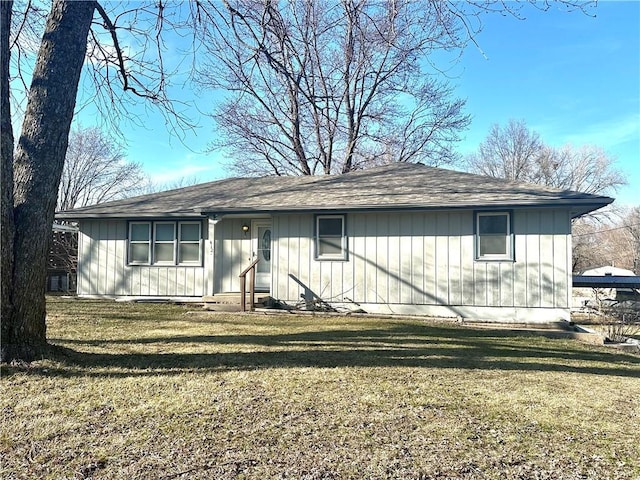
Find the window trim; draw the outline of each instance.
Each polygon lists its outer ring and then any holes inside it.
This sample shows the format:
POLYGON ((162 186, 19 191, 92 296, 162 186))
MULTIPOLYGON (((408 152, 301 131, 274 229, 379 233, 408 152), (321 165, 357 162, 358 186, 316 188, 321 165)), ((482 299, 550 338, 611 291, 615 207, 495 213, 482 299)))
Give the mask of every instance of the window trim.
MULTIPOLYGON (((347 237, 346 214, 316 214, 314 220, 314 232, 315 254, 315 260, 322 261, 347 261, 348 259, 347 237), (340 218, 342 225, 342 231, 340 236, 341 252, 338 254, 320 254, 320 221, 323 219, 335 219, 340 218)), ((323 238, 338 238, 338 235, 324 235, 323 238)))
POLYGON ((175 265, 177 260, 176 255, 176 238, 177 234, 176 229, 176 222, 170 221, 155 221, 153 224, 153 231, 152 264, 157 265, 175 265), (171 260, 157 260, 156 245, 171 245, 172 256, 171 260), (172 240, 157 240, 157 229, 159 225, 171 225, 173 230, 172 235, 172 240))
POLYGON ((128 220, 127 253, 127 265, 132 266, 156 266, 160 267, 173 266, 203 266, 203 239, 204 232, 202 220, 166 220, 128 220), (198 261, 180 261, 180 245, 183 244, 198 244, 198 261), (199 231, 199 237, 198 241, 180 241, 181 231, 180 226, 183 224, 197 224, 199 231), (171 261, 156 261, 156 244, 172 244, 173 257, 171 261), (132 260, 132 245, 137 244, 147 244, 148 252, 148 262, 138 262, 132 260), (149 238, 147 241, 131 240, 132 225, 138 225, 140 224, 148 225, 149 229, 149 238), (156 226, 161 224, 171 224, 173 227, 173 240, 156 241, 156 226))
POLYGON ((195 221, 178 221, 176 227, 177 227, 176 242, 177 244, 176 249, 176 261, 177 265, 202 265, 202 247, 203 243, 202 234, 202 221, 195 221), (198 260, 194 261, 182 261, 180 251, 181 251, 180 247, 185 244, 198 246, 198 260), (190 240, 181 240, 182 232, 182 225, 198 225, 198 241, 190 240))
MULTIPOLYGON (((486 211, 474 211, 474 239, 475 261, 509 261, 513 262, 515 259, 515 246, 513 228, 513 210, 500 210, 493 211, 488 210, 486 211), (504 216, 507 215, 507 231, 505 235, 507 252, 504 254, 488 254, 482 255, 480 249, 480 243, 481 237, 479 225, 481 217, 492 216, 504 216)), ((502 233, 498 236, 502 237, 502 233)))
POLYGON ((152 222, 146 221, 130 221, 128 225, 128 235, 127 242, 128 240, 127 253, 128 254, 127 263, 129 265, 147 265, 151 264, 151 260, 152 228, 152 222), (132 258, 132 245, 137 244, 147 244, 147 261, 145 262, 134 261, 132 258), (138 240, 132 240, 132 229, 133 225, 148 225, 148 237, 146 241, 138 240))

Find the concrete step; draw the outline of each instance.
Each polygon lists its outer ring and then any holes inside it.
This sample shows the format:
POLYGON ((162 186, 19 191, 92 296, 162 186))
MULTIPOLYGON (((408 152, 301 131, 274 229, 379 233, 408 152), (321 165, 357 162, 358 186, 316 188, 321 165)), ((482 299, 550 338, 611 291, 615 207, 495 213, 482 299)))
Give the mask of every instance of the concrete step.
MULTIPOLYGON (((212 296, 203 296, 203 308, 206 310, 228 312, 237 312, 241 311, 241 303, 240 305, 241 294, 233 292, 212 295, 212 296)), ((263 293, 260 294, 256 293, 254 301, 254 307, 263 308, 269 304, 272 298, 267 294, 263 293)), ((250 308, 251 302, 250 295, 246 295, 246 301, 245 305, 248 311, 250 308)))
MULTIPOLYGON (((241 294, 233 292, 231 293, 223 293, 217 294, 210 296, 204 296, 202 300, 204 303, 219 304, 239 304, 241 299, 241 294)), ((264 293, 255 293, 255 303, 262 303, 269 299, 269 295, 264 293)), ((245 298, 247 303, 249 303, 251 299, 248 293, 245 298)))

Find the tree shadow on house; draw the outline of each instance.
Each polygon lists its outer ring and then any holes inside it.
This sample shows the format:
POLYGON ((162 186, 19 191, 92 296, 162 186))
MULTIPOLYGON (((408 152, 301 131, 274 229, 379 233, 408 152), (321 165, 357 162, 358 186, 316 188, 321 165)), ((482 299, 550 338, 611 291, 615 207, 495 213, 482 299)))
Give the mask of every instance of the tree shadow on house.
MULTIPOLYGON (((640 357, 586 346, 574 341, 543 338, 531 332, 424 325, 401 323, 378 329, 340 329, 282 334, 170 336, 148 337, 139 339, 91 340, 54 339, 50 357, 53 362, 44 369, 32 368, 33 373, 67 376, 123 376, 169 375, 187 372, 217 372, 244 370, 305 368, 390 367, 508 371, 545 371, 618 376, 640 378, 640 357)), ((12 374, 11 367, 5 373, 12 374)))

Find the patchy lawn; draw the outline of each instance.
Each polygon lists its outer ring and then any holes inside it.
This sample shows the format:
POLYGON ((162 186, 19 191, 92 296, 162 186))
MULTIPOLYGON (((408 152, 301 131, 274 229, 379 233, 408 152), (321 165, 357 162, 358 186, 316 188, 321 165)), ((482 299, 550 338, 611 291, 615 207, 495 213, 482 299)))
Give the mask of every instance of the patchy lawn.
POLYGON ((367 318, 213 314, 177 306, 49 299, 48 336, 58 348, 51 356, 28 367, 2 366, 0 454, 2 458, 0 477, 4 479, 422 479, 638 479, 640 475, 640 357, 580 343, 493 329, 479 329, 442 322, 367 318))

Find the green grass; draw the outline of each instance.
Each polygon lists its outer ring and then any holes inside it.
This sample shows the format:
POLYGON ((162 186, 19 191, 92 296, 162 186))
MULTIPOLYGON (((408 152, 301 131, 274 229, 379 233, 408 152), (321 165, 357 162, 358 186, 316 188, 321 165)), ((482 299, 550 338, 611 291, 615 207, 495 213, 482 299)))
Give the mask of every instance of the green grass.
POLYGON ((49 301, 48 337, 56 347, 50 357, 26 366, 2 366, 1 479, 432 479, 636 479, 640 477, 640 356, 521 332, 419 320, 313 316, 212 314, 181 306, 68 300, 52 297, 49 301))

